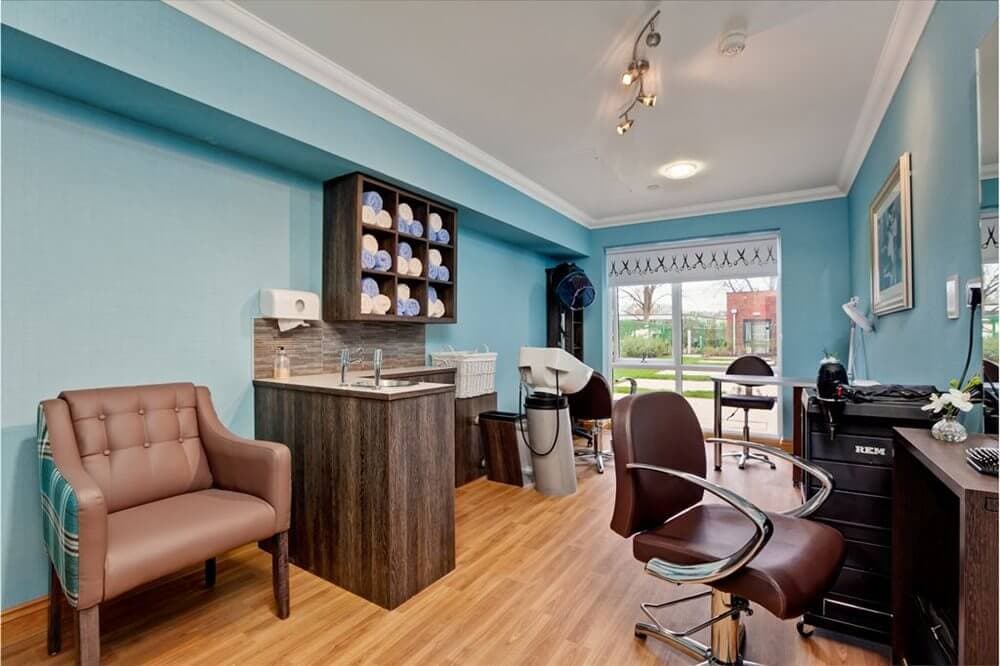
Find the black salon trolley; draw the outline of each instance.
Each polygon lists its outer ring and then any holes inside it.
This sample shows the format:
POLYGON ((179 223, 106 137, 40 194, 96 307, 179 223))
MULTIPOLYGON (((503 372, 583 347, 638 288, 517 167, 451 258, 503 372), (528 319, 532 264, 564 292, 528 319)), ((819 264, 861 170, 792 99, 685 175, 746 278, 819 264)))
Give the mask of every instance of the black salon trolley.
MULTIPOLYGON (((922 402, 847 403, 837 420, 833 438, 830 437, 827 417, 820 408, 813 389, 803 392, 803 407, 805 411, 804 457, 829 471, 834 476, 834 490, 830 497, 811 518, 837 528, 846 539, 846 557, 843 569, 831 589, 803 617, 807 624, 886 644, 891 640, 891 584, 893 427, 929 428, 932 423, 926 412, 921 411, 922 402)), ((817 482, 810 478, 805 489, 807 498, 819 490, 817 482)))

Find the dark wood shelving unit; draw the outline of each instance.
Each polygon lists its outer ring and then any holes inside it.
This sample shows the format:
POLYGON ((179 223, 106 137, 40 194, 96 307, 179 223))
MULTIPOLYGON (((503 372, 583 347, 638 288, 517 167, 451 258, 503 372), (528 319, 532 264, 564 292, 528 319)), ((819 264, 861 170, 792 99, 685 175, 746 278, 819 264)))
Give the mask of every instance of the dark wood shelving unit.
POLYGON ((426 324, 448 324, 457 322, 457 211, 448 205, 388 184, 360 173, 355 173, 324 182, 323 317, 329 321, 385 321, 426 324), (431 241, 424 237, 398 232, 396 226, 397 209, 402 202, 411 206, 415 219, 424 224, 425 234, 429 228, 428 218, 431 212, 438 213, 452 240, 447 244, 431 241), (361 279, 370 276, 379 284, 380 292, 390 298, 392 305, 388 314, 362 314, 360 299, 361 279), (369 233, 378 241, 379 249, 386 250, 392 258, 392 271, 364 270, 361 264, 362 237, 369 233), (378 192, 393 221, 391 229, 362 222, 362 195, 370 190, 378 192), (407 242, 424 267, 421 276, 399 274, 396 269, 397 251, 400 242, 407 242), (411 296, 420 302, 421 314, 417 316, 401 316, 396 314, 397 289, 401 283, 410 287, 411 296), (448 268, 451 280, 429 280, 427 276, 429 265, 428 254, 430 249, 437 249, 442 255, 442 264, 448 268), (433 287, 445 307, 445 315, 436 319, 429 316, 428 287, 433 287))

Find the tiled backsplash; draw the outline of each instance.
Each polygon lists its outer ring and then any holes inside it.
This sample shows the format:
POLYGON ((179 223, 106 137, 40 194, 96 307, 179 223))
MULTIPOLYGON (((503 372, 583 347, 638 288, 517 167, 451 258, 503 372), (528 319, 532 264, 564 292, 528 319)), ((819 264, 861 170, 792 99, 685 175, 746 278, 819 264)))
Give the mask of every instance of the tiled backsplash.
POLYGON ((275 319, 255 318, 253 324, 253 367, 254 379, 272 377, 274 356, 278 346, 284 346, 290 358, 292 375, 304 375, 339 372, 339 354, 344 347, 352 350, 352 358, 360 358, 362 362, 352 366, 351 370, 370 369, 372 365, 372 351, 377 348, 383 349, 384 368, 426 366, 425 329, 424 325, 371 322, 312 322, 310 327, 300 327, 284 333, 279 332, 275 319), (359 357, 353 352, 359 347, 364 350, 359 357))

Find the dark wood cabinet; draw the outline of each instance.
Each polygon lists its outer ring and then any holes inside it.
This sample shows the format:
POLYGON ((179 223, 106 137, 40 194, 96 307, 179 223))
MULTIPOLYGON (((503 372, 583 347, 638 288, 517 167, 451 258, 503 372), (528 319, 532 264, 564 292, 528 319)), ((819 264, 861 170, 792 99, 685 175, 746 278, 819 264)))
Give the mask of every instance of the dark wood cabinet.
POLYGON ((480 413, 488 411, 495 411, 497 407, 497 393, 492 393, 475 397, 455 399, 455 487, 461 486, 486 474, 484 447, 477 418, 480 413))
POLYGON ((457 322, 457 260, 458 222, 456 209, 445 204, 385 183, 356 172, 324 183, 323 296, 323 317, 328 321, 388 321, 427 324, 447 324, 457 322), (361 313, 361 282, 363 278, 372 278, 378 285, 381 294, 389 298, 391 306, 387 314, 361 313), (362 222, 363 196, 364 192, 377 192, 392 220, 391 229, 362 222), (388 271, 366 269, 362 264, 362 242, 366 233, 376 239, 379 250, 387 251, 393 262, 388 271), (397 254, 400 243, 406 242, 424 267, 420 275, 400 274, 397 270, 397 254), (410 207, 415 218, 423 224, 425 232, 423 238, 397 231, 397 214, 399 206, 404 203, 410 207), (420 303, 420 314, 416 316, 400 316, 396 314, 396 304, 399 288, 405 284, 412 297, 420 303), (428 217, 436 212, 450 236, 448 244, 427 239, 428 217), (449 280, 430 279, 428 272, 431 250, 441 254, 441 264, 449 270, 449 280), (429 302, 432 291, 444 303, 445 315, 437 318, 429 316, 429 302))

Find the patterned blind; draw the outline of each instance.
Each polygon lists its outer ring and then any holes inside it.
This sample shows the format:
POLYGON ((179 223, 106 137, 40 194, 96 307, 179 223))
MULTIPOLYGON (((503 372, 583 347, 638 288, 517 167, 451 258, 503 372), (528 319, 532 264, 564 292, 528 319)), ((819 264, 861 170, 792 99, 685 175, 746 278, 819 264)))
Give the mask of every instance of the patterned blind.
POLYGON ((998 231, 998 219, 995 215, 991 217, 982 217, 980 221, 981 233, 981 250, 983 263, 998 263, 998 235, 1000 235, 1000 231, 998 231))
POLYGON ((778 275, 779 260, 778 237, 773 235, 765 236, 751 236, 668 244, 649 245, 607 250, 607 284, 614 286, 773 276, 778 275))

